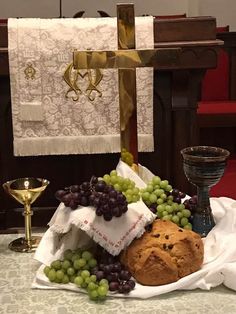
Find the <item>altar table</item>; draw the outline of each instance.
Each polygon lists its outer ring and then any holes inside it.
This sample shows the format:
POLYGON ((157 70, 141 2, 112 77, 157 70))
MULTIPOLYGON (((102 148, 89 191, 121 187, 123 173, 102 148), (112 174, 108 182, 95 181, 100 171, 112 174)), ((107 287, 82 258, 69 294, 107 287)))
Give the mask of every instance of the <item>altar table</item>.
POLYGON ((60 290, 43 290, 31 289, 31 285, 36 272, 40 264, 33 258, 33 254, 17 253, 8 249, 9 242, 22 235, 16 234, 2 234, 0 237, 0 259, 1 263, 0 274, 0 314, 10 313, 17 314, 62 314, 81 313, 94 314, 119 313, 165 314, 174 313, 205 314, 236 314, 236 292, 231 290, 223 286, 219 286, 209 291, 198 290, 190 291, 179 291, 173 292, 153 298, 142 300, 111 297, 107 297, 106 301, 102 303, 98 303, 89 300, 86 294, 60 290))

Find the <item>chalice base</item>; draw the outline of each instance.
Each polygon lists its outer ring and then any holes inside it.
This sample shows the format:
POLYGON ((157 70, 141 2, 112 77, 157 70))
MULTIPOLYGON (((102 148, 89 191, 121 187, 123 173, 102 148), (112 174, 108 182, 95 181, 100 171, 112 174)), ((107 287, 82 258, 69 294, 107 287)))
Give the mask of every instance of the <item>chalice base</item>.
POLYGON ((41 239, 41 237, 39 236, 32 236, 32 237, 29 244, 24 237, 19 238, 12 241, 9 245, 9 249, 10 249, 16 252, 23 252, 30 253, 35 251, 36 250, 41 239))

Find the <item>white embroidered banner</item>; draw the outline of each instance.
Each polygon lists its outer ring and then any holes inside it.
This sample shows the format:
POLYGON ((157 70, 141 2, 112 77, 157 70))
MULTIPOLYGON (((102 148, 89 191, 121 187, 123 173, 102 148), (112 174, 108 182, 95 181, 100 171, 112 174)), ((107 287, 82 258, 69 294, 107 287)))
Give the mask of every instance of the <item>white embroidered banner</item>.
MULTIPOLYGON (((99 91, 93 90, 90 96, 96 99, 91 101, 86 90, 89 84, 87 70, 81 70, 77 78, 77 86, 81 91, 76 95, 74 90, 68 91, 70 87, 63 78, 64 72, 72 61, 73 49, 84 50, 88 49, 95 50, 117 50, 117 39, 116 18, 81 18, 77 19, 8 19, 9 60, 11 87, 12 113, 14 144, 14 156, 69 154, 107 153, 120 151, 119 115, 118 70, 111 69, 101 70, 103 77, 96 87, 99 91), (78 98, 75 102, 71 97, 78 98)), ((153 151, 154 147, 153 140, 153 69, 147 68, 137 69, 137 98, 138 134, 139 151, 153 151)), ((136 48, 153 48, 154 41, 153 34, 153 17, 137 17, 135 21, 136 27, 136 48)), ((91 70, 92 74, 92 80, 96 79, 95 70, 91 70)))

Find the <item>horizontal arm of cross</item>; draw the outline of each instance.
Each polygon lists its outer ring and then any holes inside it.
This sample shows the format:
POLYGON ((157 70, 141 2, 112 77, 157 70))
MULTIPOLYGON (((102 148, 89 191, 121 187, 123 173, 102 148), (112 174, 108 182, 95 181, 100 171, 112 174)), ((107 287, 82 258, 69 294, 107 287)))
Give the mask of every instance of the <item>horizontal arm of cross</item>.
POLYGON ((157 49, 142 49, 138 50, 132 49, 125 50, 103 51, 79 51, 75 50, 73 54, 73 63, 75 69, 85 69, 106 68, 129 69, 141 67, 152 67, 156 69, 160 68, 167 65, 175 64, 178 58, 181 48, 159 48, 157 49))

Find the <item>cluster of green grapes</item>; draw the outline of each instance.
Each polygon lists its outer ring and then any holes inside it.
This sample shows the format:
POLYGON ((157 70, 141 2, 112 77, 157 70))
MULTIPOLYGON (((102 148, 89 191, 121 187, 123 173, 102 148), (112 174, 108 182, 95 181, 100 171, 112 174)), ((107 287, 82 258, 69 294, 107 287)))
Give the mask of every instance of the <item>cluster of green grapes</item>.
POLYGON ((113 170, 109 173, 111 174, 105 174, 102 178, 105 182, 106 184, 111 185, 113 186, 116 191, 122 192, 125 196, 128 203, 130 203, 137 202, 140 198, 140 192, 139 188, 136 187, 134 182, 128 178, 124 178, 124 177, 118 175, 116 170, 113 170))
POLYGON ((147 184, 146 188, 141 190, 141 196, 144 202, 150 209, 153 213, 157 214, 157 217, 164 220, 169 220, 186 229, 192 229, 192 226, 189 220, 191 217, 191 211, 185 208, 184 204, 178 203, 174 201, 174 197, 175 196, 171 195, 172 187, 167 180, 163 180, 158 176, 154 176, 151 181, 147 184))
POLYGON ((78 249, 74 251, 69 250, 65 251, 63 260, 56 260, 52 262, 50 266, 45 266, 44 271, 45 274, 51 282, 66 284, 70 282, 81 288, 86 289, 91 300, 104 300, 108 292, 109 286, 107 279, 102 279, 98 281, 96 275, 92 274, 92 270, 97 266, 97 260, 93 256, 92 252, 85 250, 78 249))
POLYGON ((127 165, 132 166, 132 165, 134 162, 134 160, 133 155, 124 148, 122 148, 121 153, 121 160, 127 164, 127 165))

